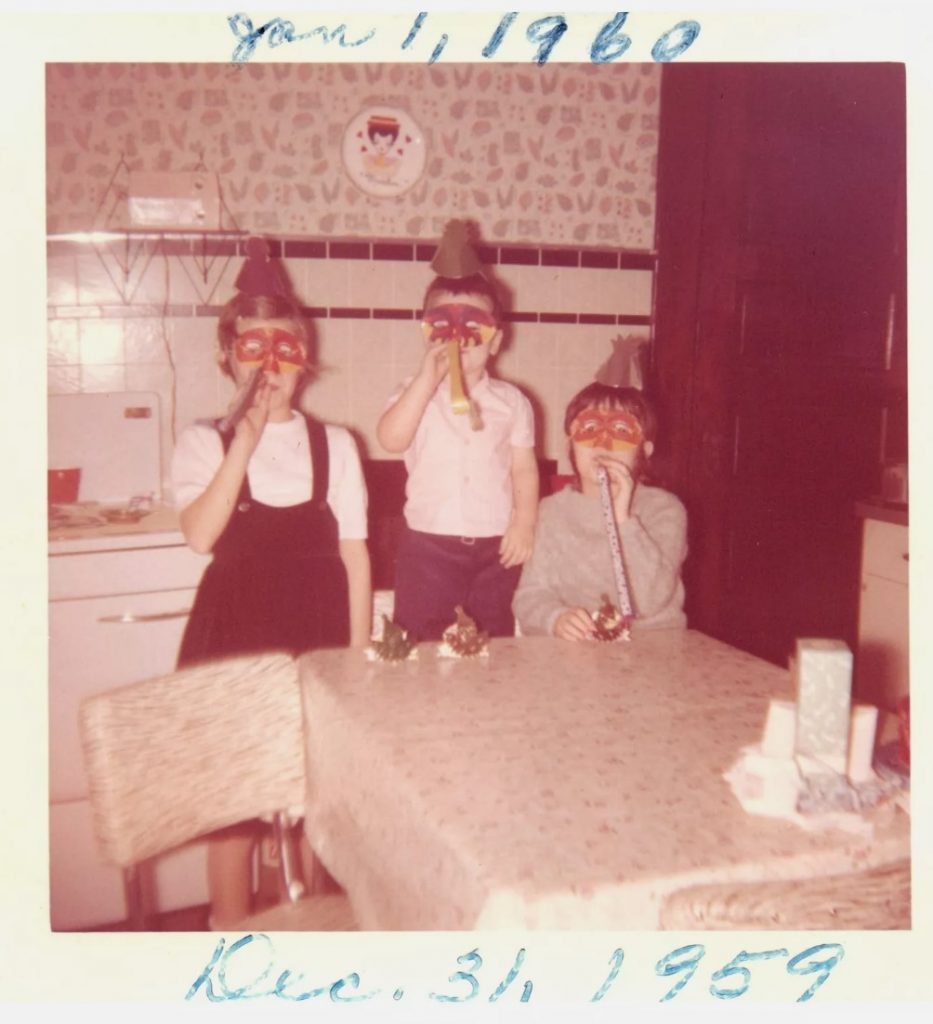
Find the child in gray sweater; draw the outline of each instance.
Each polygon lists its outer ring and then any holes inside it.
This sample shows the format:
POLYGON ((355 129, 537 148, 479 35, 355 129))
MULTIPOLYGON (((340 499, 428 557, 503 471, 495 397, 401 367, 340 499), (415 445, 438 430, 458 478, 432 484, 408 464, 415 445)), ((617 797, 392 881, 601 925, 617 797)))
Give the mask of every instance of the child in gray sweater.
POLYGON ((615 586, 610 547, 600 500, 598 469, 604 466, 609 478, 611 495, 635 617, 632 629, 686 626, 681 568, 686 554, 686 511, 677 496, 642 482, 653 447, 657 420, 650 404, 639 390, 594 383, 581 390, 568 404, 564 424, 576 477, 575 485, 541 500, 534 552, 524 567, 512 609, 523 635, 551 635, 572 641, 594 638, 593 613, 597 611, 604 593, 615 601, 615 586))

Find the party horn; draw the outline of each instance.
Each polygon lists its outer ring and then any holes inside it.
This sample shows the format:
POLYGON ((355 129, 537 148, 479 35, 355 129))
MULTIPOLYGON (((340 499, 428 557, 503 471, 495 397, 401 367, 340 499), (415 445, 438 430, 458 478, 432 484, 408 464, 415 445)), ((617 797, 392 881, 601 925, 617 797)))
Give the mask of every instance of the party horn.
POLYGON ((222 434, 233 430, 251 406, 254 398, 264 377, 263 371, 258 367, 252 372, 252 376, 243 392, 242 396, 232 409, 217 423, 217 428, 222 434))
POLYGON ((455 338, 446 342, 448 364, 449 368, 451 404, 453 412, 459 414, 469 413, 472 430, 482 429, 477 408, 464 391, 460 358, 460 348, 459 341, 455 338))
POLYGON ((607 470, 600 465, 597 470, 597 477, 604 522, 610 548, 611 560, 621 616, 627 625, 634 616, 623 560, 617 524, 612 502, 610 482, 607 470))

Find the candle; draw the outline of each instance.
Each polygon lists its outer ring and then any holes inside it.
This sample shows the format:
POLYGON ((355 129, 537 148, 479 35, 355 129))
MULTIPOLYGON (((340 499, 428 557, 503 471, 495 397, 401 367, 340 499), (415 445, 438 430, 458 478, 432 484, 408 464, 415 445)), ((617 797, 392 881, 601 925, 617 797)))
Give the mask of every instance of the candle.
POLYGON ((796 752, 816 759, 842 775, 846 772, 849 737, 852 670, 852 653, 844 642, 830 639, 798 639, 794 664, 797 694, 796 735, 795 746, 796 752))
POLYGON ((796 732, 796 708, 794 702, 772 699, 769 705, 761 746, 761 755, 774 758, 790 758, 794 756, 796 732))
POLYGON ((848 766, 847 773, 850 781, 856 784, 871 780, 874 776, 872 766, 878 711, 876 706, 861 704, 852 708, 849 741, 848 766))

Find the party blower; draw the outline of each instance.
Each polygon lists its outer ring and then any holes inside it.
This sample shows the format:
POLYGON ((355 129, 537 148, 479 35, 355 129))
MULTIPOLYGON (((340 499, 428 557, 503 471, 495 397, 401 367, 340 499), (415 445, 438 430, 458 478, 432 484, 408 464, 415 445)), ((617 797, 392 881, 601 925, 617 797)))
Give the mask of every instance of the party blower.
POLYGON ((234 430, 237 425, 249 409, 264 378, 264 374, 261 368, 256 368, 252 373, 240 399, 226 415, 218 421, 217 428, 222 434, 234 430))

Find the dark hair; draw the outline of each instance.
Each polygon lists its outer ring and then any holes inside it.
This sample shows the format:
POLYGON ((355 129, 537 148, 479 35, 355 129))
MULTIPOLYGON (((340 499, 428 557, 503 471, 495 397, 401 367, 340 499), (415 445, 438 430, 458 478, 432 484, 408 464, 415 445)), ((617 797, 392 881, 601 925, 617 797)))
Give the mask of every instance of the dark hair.
MULTIPOLYGON (((564 419, 564 432, 569 437, 572 423, 579 413, 589 407, 604 407, 610 409, 622 410, 634 416, 641 424, 644 440, 654 442, 657 434, 657 416, 652 404, 641 390, 631 387, 619 387, 593 382, 573 396, 567 406, 564 419)), ((642 445, 635 471, 636 480, 644 479, 648 470, 648 457, 642 445)), ((574 471, 579 476, 573 455, 573 450, 571 445, 570 456, 574 471)))
POLYGON ((238 335, 236 323, 240 319, 284 319, 293 323, 297 335, 304 345, 308 356, 306 372, 311 372, 311 331, 296 300, 285 295, 254 295, 238 292, 225 304, 220 313, 217 328, 218 341, 224 357, 222 369, 226 375, 233 377, 229 364, 229 356, 238 335))
POLYGON ((475 295, 483 296, 489 300, 491 307, 491 311, 497 322, 502 320, 502 305, 501 300, 495 287, 490 280, 481 273, 477 272, 466 277, 456 278, 439 276, 432 281, 426 290, 423 303, 423 309, 430 309, 429 300, 431 295, 437 292, 445 291, 457 297, 475 295))
POLYGON ((375 142, 374 136, 377 134, 390 136, 393 144, 399 135, 400 127, 398 123, 392 123, 386 119, 372 118, 367 122, 367 134, 370 141, 375 142))

